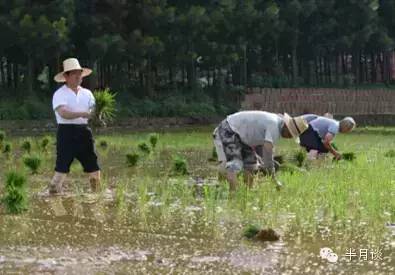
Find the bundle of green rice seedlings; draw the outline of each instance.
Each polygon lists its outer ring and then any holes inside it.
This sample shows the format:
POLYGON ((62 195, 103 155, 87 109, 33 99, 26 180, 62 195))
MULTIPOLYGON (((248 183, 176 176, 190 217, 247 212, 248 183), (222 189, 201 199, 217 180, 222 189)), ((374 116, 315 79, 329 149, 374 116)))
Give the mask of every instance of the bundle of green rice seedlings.
POLYGON ((342 159, 349 161, 352 161, 356 159, 355 153, 351 152, 347 152, 342 154, 342 159))
POLYGON ((21 148, 27 153, 30 153, 31 149, 32 145, 31 147, 31 142, 29 140, 25 140, 22 144, 21 148))
POLYGON ((276 241, 280 239, 280 238, 279 234, 272 229, 270 228, 264 229, 260 229, 258 226, 254 225, 248 225, 244 231, 243 234, 246 238, 255 240, 264 241, 276 241))
POLYGON ((173 172, 180 175, 184 175, 188 174, 188 171, 187 162, 185 158, 178 156, 177 156, 173 158, 173 172))
POLYGON ((153 133, 149 135, 149 139, 152 149, 155 149, 159 138, 159 135, 155 133, 153 133))
POLYGON ((392 149, 388 151, 384 154, 385 157, 394 158, 395 156, 395 150, 392 149))
POLYGON ((127 164, 132 167, 137 165, 137 163, 140 157, 137 153, 128 153, 130 154, 126 154, 126 156, 127 164))
POLYGON ((108 145, 107 141, 105 140, 100 140, 99 142, 99 146, 102 148, 106 148, 108 145))
POLYGON ((147 143, 143 142, 142 142, 138 144, 138 147, 140 151, 146 154, 149 154, 151 150, 150 149, 150 148, 147 143))
POLYGON ((95 126, 105 126, 114 119, 116 110, 115 106, 117 101, 115 99, 116 93, 113 93, 107 88, 103 90, 98 90, 93 93, 95 100, 96 101, 91 103, 91 107, 93 112, 92 121, 95 126))
POLYGON ((37 174, 39 168, 40 168, 42 161, 42 159, 38 156, 28 156, 24 158, 23 161, 25 165, 26 166, 31 170, 32 174, 37 174))
POLYGON ((23 212, 23 211, 27 210, 27 192, 26 188, 27 186, 26 179, 24 175, 16 171, 12 171, 6 174, 5 193, 1 200, 2 204, 3 202, 8 213, 14 214, 18 214, 23 212))
POLYGON ((49 143, 50 142, 50 138, 48 137, 43 137, 40 143, 40 146, 43 151, 46 151, 49 143))
POLYGON ((218 157, 217 154, 216 149, 214 146, 212 150, 211 157, 207 160, 213 162, 217 161, 218 157))
POLYGON ((1 144, 5 141, 6 135, 4 131, 0 130, 0 144, 1 144))
POLYGON ((245 228, 245 229, 243 233, 244 237, 249 238, 247 239, 251 239, 255 237, 259 231, 260 230, 258 226, 251 224, 249 225, 245 228))
POLYGON ((3 149, 3 153, 6 154, 7 154, 11 153, 12 147, 13 146, 9 143, 5 143, 7 144, 4 144, 3 148, 1 149, 3 149))
POLYGON ((306 153, 303 151, 300 150, 296 152, 294 156, 295 158, 295 160, 297 164, 297 166, 301 167, 301 165, 302 167, 306 158, 306 153))

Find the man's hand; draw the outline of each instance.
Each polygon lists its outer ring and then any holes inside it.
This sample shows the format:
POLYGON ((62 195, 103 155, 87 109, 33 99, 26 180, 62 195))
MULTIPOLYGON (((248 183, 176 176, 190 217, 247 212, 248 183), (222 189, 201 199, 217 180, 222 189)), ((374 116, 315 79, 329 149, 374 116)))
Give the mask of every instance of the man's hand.
POLYGON ((342 159, 342 155, 339 153, 338 153, 334 154, 335 161, 336 160, 338 160, 342 159))
POLYGON ((283 185, 279 180, 275 179, 274 180, 274 181, 276 185, 276 189, 279 191, 283 186, 283 185))
POLYGON ((92 113, 92 112, 82 112, 81 115, 81 117, 86 118, 90 119, 89 118, 91 117, 92 113))

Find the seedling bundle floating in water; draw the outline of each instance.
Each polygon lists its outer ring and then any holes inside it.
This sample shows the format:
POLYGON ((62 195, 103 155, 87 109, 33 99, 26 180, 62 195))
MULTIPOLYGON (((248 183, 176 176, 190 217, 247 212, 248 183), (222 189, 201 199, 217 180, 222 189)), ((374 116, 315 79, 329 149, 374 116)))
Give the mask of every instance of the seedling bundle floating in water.
POLYGON ((247 238, 249 239, 263 241, 276 241, 280 239, 280 236, 274 230, 270 228, 266 229, 260 229, 258 226, 254 225, 249 225, 245 230, 243 235, 247 238))

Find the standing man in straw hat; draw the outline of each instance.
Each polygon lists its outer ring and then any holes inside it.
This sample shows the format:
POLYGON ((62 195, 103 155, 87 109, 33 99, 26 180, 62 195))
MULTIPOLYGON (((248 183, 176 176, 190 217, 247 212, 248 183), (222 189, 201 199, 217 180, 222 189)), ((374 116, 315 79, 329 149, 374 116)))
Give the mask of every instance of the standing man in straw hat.
POLYGON ((242 111, 234 114, 230 115, 220 123, 213 133, 214 143, 220 164, 220 172, 224 173, 230 185, 230 189, 233 190, 237 187, 237 173, 244 169, 244 178, 245 182, 248 186, 252 186, 253 182, 253 176, 252 171, 256 169, 257 160, 256 153, 259 149, 262 153, 263 164, 265 169, 279 189, 282 185, 275 177, 273 154, 274 145, 280 137, 287 138, 296 138, 308 128, 306 121, 301 117, 292 118, 287 114, 282 115, 261 111, 242 111))
POLYGON ((90 90, 81 87, 82 79, 91 74, 92 70, 81 67, 78 60, 74 58, 70 58, 63 61, 63 71, 57 74, 53 79, 59 83, 65 83, 53 94, 53 109, 55 113, 58 126, 57 133, 57 151, 55 173, 49 185, 49 193, 54 194, 61 193, 63 183, 70 168, 70 166, 74 158, 78 159, 83 166, 84 172, 89 173, 89 177, 91 188, 94 192, 98 189, 100 182, 100 171, 94 147, 94 143, 91 130, 88 126, 88 120, 91 114, 95 100, 90 90))

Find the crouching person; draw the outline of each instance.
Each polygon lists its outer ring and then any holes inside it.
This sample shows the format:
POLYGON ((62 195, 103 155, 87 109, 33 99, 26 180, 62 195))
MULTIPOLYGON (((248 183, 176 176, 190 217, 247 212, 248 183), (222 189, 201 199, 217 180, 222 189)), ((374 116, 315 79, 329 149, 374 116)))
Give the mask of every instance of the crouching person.
POLYGON ((278 189, 282 186, 281 182, 276 179, 273 155, 274 144, 278 141, 280 137, 287 138, 296 138, 308 128, 306 121, 301 117, 291 118, 287 113, 283 116, 263 111, 242 111, 234 114, 230 115, 218 125, 213 134, 214 142, 220 164, 220 173, 224 174, 230 185, 230 190, 235 190, 237 186, 237 174, 244 170, 244 181, 247 186, 252 187, 253 183, 253 172, 257 167, 257 157, 254 148, 259 148, 262 155, 263 167, 270 176, 278 189))
POLYGON ((330 118, 326 117, 317 116, 313 119, 309 119, 315 116, 310 114, 308 115, 304 115, 304 117, 308 122, 309 125, 307 130, 300 136, 300 145, 305 148, 308 153, 309 159, 316 159, 319 154, 324 154, 329 152, 333 154, 334 158, 338 160, 342 158, 342 155, 332 146, 332 142, 335 137, 338 133, 346 133, 350 132, 355 128, 356 124, 353 118, 349 117, 343 118, 340 122, 330 118))

